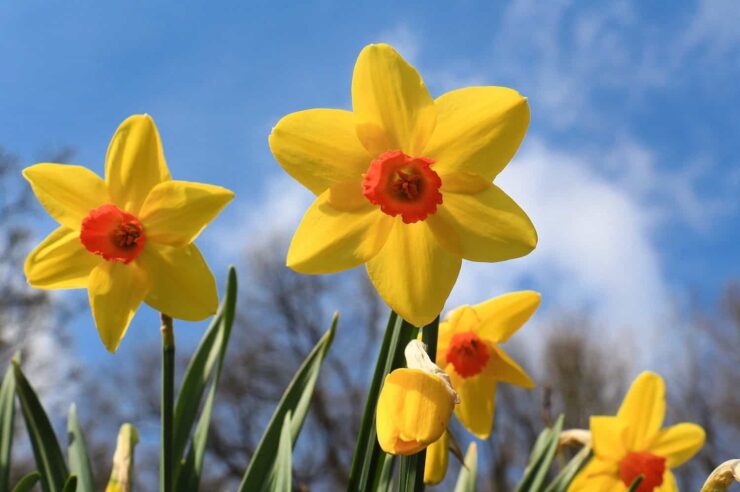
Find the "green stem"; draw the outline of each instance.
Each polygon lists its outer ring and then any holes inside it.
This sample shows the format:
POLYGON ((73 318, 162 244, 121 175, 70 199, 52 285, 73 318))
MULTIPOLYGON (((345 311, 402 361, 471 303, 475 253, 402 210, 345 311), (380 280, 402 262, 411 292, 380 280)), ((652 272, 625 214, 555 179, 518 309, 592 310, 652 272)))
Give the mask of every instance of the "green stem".
POLYGON ((418 333, 418 329, 402 319, 395 312, 391 311, 383 340, 380 349, 372 380, 369 388, 365 407, 356 443, 347 490, 351 492, 363 492, 367 490, 374 490, 382 473, 382 465, 384 461, 384 454, 377 441, 375 422, 375 416, 377 401, 381 388, 386 376, 394 369, 405 365, 403 352, 408 342, 415 338, 418 333))
MULTIPOLYGON (((424 481, 423 483, 426 453, 426 449, 414 455, 401 457, 400 473, 400 486, 399 490, 403 492, 420 492, 424 491, 424 481)), ((432 362, 435 362, 437 349, 438 332, 439 324, 439 316, 434 321, 422 329, 422 340, 426 346, 426 350, 432 362)))
POLYGON ((160 492, 173 492, 173 469, 174 465, 173 450, 173 420, 174 398, 174 367, 175 343, 172 318, 162 313, 161 317, 162 353, 162 383, 161 406, 161 441, 160 464, 160 492))

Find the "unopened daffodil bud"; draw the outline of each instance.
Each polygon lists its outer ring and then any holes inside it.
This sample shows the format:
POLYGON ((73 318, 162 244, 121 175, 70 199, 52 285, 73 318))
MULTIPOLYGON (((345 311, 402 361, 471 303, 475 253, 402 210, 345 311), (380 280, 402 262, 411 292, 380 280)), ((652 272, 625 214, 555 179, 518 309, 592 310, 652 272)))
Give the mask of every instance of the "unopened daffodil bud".
POLYGON ((740 459, 733 459, 723 463, 712 472, 703 486, 700 492, 723 492, 727 491, 734 481, 740 482, 740 459))
POLYGON ((113 459, 113 465, 109 482, 106 488, 106 492, 131 492, 133 484, 134 450, 139 440, 137 429, 131 424, 126 423, 121 426, 118 436, 117 445, 113 459))
POLYGON ((377 436, 381 447, 386 453, 398 455, 411 455, 419 452, 442 437, 450 420, 455 404, 458 400, 456 394, 442 370, 431 362, 424 349, 424 345, 417 340, 412 340, 406 348, 407 368, 396 369, 387 376, 378 400, 376 419, 377 436))
POLYGON ((445 477, 448 465, 449 445, 449 437, 448 432, 444 432, 441 438, 433 443, 427 448, 424 472, 424 484, 439 484, 445 477))

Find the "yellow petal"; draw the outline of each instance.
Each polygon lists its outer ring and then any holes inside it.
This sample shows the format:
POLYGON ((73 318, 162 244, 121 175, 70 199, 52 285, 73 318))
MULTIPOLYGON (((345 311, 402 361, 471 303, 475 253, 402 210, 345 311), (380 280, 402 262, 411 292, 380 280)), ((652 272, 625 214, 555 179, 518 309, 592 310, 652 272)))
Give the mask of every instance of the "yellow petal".
POLYGON ((703 447, 705 440, 705 431, 701 426, 691 423, 679 423, 679 424, 669 427, 660 431, 650 447, 650 452, 656 455, 666 457, 668 468, 674 468, 679 466, 687 461, 693 456, 703 447))
POLYGON ((450 363, 445 370, 451 379, 452 386, 458 394, 460 402, 455 408, 455 415, 467 430, 481 439, 487 439, 491 433, 495 408, 495 401, 496 381, 485 371, 475 376, 462 378, 450 363))
POLYGON ((624 421, 627 426, 628 449, 637 451, 647 449, 658 433, 664 419, 665 411, 665 387, 663 379, 658 375, 649 371, 645 371, 638 376, 631 386, 618 412, 618 417, 624 421))
POLYGON ((307 211, 294 235, 289 248, 286 265, 299 272, 312 274, 331 273, 352 268, 368 261, 380 251, 387 239, 394 222, 392 218, 380 212, 368 202, 358 209, 350 211, 339 210, 331 204, 331 190, 327 190, 318 197, 307 211))
POLYGON ((450 312, 444 321, 440 323, 438 338, 436 362, 441 367, 447 366, 446 356, 449 346, 450 341, 455 334, 472 330, 480 324, 480 319, 471 306, 463 305, 450 312))
POLYGON ((446 429, 454 406, 454 400, 444 382, 438 377, 417 369, 404 369, 395 370, 387 376, 378 399, 376 421, 377 434, 380 446, 386 453, 408 455, 417 453, 440 438, 446 429))
POLYGON ((502 87, 469 87, 448 92, 434 101, 437 112, 437 123, 436 128, 425 150, 425 155, 436 160, 435 171, 440 175, 458 171, 476 174, 486 178, 489 182, 505 167, 515 154, 526 132, 529 122, 529 108, 526 99, 514 90, 502 87))
POLYGON ((619 492, 627 490, 619 478, 617 465, 594 457, 588 463, 578 474, 568 488, 568 492, 619 492))
POLYGON ((476 330, 477 334, 482 338, 489 341, 499 343, 505 342, 522 326, 527 322, 539 306, 541 298, 539 293, 532 291, 519 291, 505 294, 479 304, 473 307, 481 321, 476 330))
POLYGON ((653 492, 678 492, 678 488, 673 473, 667 468, 664 473, 663 477, 663 481, 661 485, 653 490, 653 492))
POLYGON ((358 138, 373 157, 388 150, 400 150, 411 156, 422 156, 426 144, 434 130, 436 118, 434 103, 423 81, 417 71, 409 64, 391 47, 385 44, 374 44, 364 48, 357 59, 352 80, 352 97, 353 109, 356 119, 358 138))
POLYGON ((153 120, 148 114, 131 116, 124 121, 116 131, 109 145, 106 157, 106 181, 115 204, 134 215, 138 215, 141 206, 152 189, 159 183, 171 179, 164 156, 160 136, 153 120))
POLYGON ((446 193, 443 197, 443 205, 438 208, 437 215, 448 224, 453 233, 453 237, 440 237, 447 249, 471 261, 492 262, 501 261, 524 256, 533 250, 537 243, 537 234, 531 221, 522 209, 497 186, 491 185, 484 191, 473 194, 446 193))
POLYGON ((42 205, 52 217, 62 225, 70 229, 79 231, 83 220, 91 210, 111 201, 105 182, 93 172, 81 166, 59 164, 43 163, 34 165, 24 169, 23 174, 31 185, 34 193, 42 205))
POLYGON ((443 249, 425 223, 405 224, 397 217, 386 243, 377 255, 367 262, 367 269, 372 282, 385 302, 402 317, 413 325, 421 327, 431 322, 439 315, 459 273, 462 260, 443 249))
POLYGON ((535 384, 527 373, 505 352, 499 347, 495 345, 491 345, 490 358, 486 366, 486 371, 491 371, 492 376, 498 381, 512 384, 529 389, 534 388, 535 384))
POLYGON ((136 261, 149 275, 152 287, 145 300, 147 304, 161 312, 174 318, 191 321, 200 321, 216 313, 218 305, 218 294, 215 279, 198 248, 193 244, 177 248, 156 244, 148 244, 136 261))
POLYGON ((182 181, 170 181, 161 182, 153 188, 142 206, 139 217, 145 229, 147 240, 161 243, 177 247, 191 243, 199 234, 218 214, 234 196, 233 192, 218 186, 182 181))
POLYGON ((449 444, 448 432, 444 432, 441 438, 433 443, 427 448, 426 453, 424 473, 424 484, 437 484, 444 480, 448 466, 449 444))
POLYGON ((94 268, 90 274, 88 289, 89 299, 96 324, 102 342, 110 352, 115 352, 120 342, 123 338, 134 315, 147 293, 149 285, 146 273, 136 265, 104 261, 94 268))
POLYGON ((331 185, 346 181, 362 181, 362 173, 367 171, 372 158, 361 144, 356 134, 354 115, 349 111, 326 109, 314 109, 293 113, 283 117, 273 129, 269 139, 270 150, 287 173, 317 195, 321 194, 331 185))
POLYGON ((40 243, 27 257, 24 268, 26 277, 30 285, 36 288, 53 289, 86 288, 88 282, 88 278, 93 268, 104 260, 100 257, 90 253, 82 246, 79 238, 80 232, 62 226, 55 230, 40 243))
POLYGON ((597 457, 610 462, 619 463, 624 457, 628 451, 627 444, 627 429, 624 422, 617 417, 611 416, 592 416, 590 419, 590 429, 592 434, 592 438, 594 453, 597 457))

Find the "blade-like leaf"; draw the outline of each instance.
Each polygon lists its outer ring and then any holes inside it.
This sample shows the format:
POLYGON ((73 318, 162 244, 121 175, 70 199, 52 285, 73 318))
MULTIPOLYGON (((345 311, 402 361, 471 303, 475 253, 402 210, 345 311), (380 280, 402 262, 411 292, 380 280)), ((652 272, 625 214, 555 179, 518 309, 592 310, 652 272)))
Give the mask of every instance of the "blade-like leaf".
POLYGON ((120 428, 117 439, 117 443, 113 459, 113 463, 110 478, 106 488, 106 492, 131 492, 133 486, 134 462, 135 448, 140 439, 136 427, 129 423, 124 423, 120 428))
POLYGON ((455 492, 475 492, 476 488, 477 472, 477 446, 475 442, 471 442, 468 447, 467 451, 465 455, 464 465, 460 470, 454 491, 455 492))
POLYGON ((545 492, 566 492, 571 482, 589 458, 592 449, 588 446, 585 446, 567 463, 549 486, 545 490, 545 492))
POLYGON ((279 445, 280 430, 286 414, 290 411, 292 415, 291 424, 291 440, 294 445, 302 427, 310 402, 322 363, 332 342, 338 320, 338 314, 335 314, 329 329, 319 341, 298 370, 283 395, 253 455, 239 488, 240 492, 249 492, 262 490, 271 474, 275 456, 279 445))
POLYGON ((279 444, 271 477, 269 488, 270 492, 291 492, 292 488, 292 450, 291 427, 291 413, 289 410, 285 415, 279 439, 279 444))
POLYGON ((227 346, 235 315, 235 308, 237 296, 237 280, 235 268, 231 267, 229 271, 226 289, 226 295, 218 312, 207 331, 186 370, 176 403, 174 427, 174 454, 177 460, 176 467, 176 490, 184 492, 198 490, 213 404, 227 346), (193 435, 192 441, 185 457, 184 452, 193 427, 202 398, 209 380, 212 380, 208 394, 193 435))
POLYGON ((529 463, 524 473, 524 477, 517 488, 517 492, 539 492, 543 488, 553 460, 555 456, 559 442, 559 438, 563 423, 564 416, 562 414, 552 428, 543 430, 538 438, 531 455, 529 463))
POLYGON ((68 460, 70 472, 77 477, 77 492, 95 492, 94 481, 92 473, 86 441, 77 418, 76 406, 73 403, 70 407, 68 419, 68 460))
POLYGON ((377 482, 372 490, 376 490, 378 492, 391 492, 393 489, 393 473, 395 462, 395 455, 385 454, 380 473, 379 472, 377 482))
POLYGON ((16 385, 16 391, 20 401, 22 411, 32 446, 37 466, 41 476, 42 489, 46 492, 61 492, 69 474, 65 463, 64 457, 50 422, 35 392, 24 375, 17 361, 13 361, 14 374, 16 385))
POLYGON ((29 473, 20 479, 13 489, 13 492, 27 492, 31 491, 34 486, 38 483, 41 477, 38 471, 34 471, 29 473))
POLYGON ((78 482, 77 477, 74 475, 70 475, 65 482, 62 492, 75 492, 78 482))
POLYGON ((9 367, 5 374, 0 391, 0 490, 9 490, 10 486, 10 481, 11 453, 14 429, 15 407, 15 381, 12 366, 9 367))

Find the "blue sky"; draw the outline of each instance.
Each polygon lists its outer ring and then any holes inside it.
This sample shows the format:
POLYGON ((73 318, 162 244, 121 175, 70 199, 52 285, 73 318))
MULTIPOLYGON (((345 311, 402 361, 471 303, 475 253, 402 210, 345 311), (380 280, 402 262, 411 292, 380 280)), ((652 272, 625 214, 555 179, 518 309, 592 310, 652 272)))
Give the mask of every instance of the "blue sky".
MULTIPOLYGON (((672 310, 691 292, 707 303, 729 279, 740 277, 740 212, 737 199, 740 188, 740 84, 740 5, 732 0, 681 2, 446 2, 433 6, 426 2, 315 2, 124 2, 4 2, 0 4, 0 143, 32 163, 44 149, 71 144, 78 150, 76 161, 101 173, 106 145, 119 122, 132 113, 146 112, 154 116, 161 132, 169 165, 175 178, 222 184, 237 191, 237 199, 199 241, 221 279, 226 264, 239 261, 237 250, 277 227, 291 230, 311 197, 284 175, 269 153, 267 139, 271 126, 285 113, 312 107, 349 107, 352 66, 361 48, 370 42, 389 41, 419 69, 434 95, 465 85, 501 85, 514 87, 530 99, 533 123, 518 155, 500 177, 500 184, 529 212, 540 232, 541 246, 528 258, 497 265, 466 265, 450 304, 473 303, 514 288, 536 288, 543 292, 545 311, 586 310, 618 327, 652 331, 669 322, 672 310)), ((79 348, 93 357, 106 357, 101 345, 89 342, 93 323, 88 318, 75 330, 79 348)), ((150 311, 137 315, 132 331, 156 322, 150 311)), ((51 220, 38 223, 39 236, 51 230, 51 220)), ((134 350, 130 338, 121 349, 134 350)))

